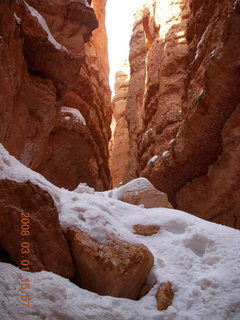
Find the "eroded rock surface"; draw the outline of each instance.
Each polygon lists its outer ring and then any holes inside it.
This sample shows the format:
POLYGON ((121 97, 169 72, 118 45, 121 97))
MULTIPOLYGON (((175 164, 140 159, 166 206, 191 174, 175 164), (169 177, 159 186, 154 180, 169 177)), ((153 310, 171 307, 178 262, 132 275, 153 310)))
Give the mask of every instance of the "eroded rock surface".
POLYGON ((49 194, 30 182, 20 183, 10 180, 0 180, 0 248, 7 252, 12 261, 21 268, 21 261, 26 260, 30 261, 29 270, 35 272, 45 270, 55 273, 70 279, 73 277, 74 271, 73 263, 69 248, 59 224, 58 213, 52 198, 49 194), (22 227, 23 224, 31 226, 30 228, 22 227), (21 233, 24 229, 26 232, 21 233))
POLYGON ((116 74, 115 83, 115 94, 112 100, 113 113, 112 130, 113 130, 110 149, 110 167, 113 183, 113 187, 119 187, 123 180, 124 179, 129 150, 129 132, 127 120, 126 115, 126 102, 128 90, 130 71, 129 65, 129 61, 126 60, 119 70, 116 74))
POLYGON ((108 167, 108 143, 110 136, 111 109, 110 104, 110 91, 107 80, 108 75, 107 42, 104 26, 105 12, 105 1, 93 1, 93 8, 79 1, 57 0, 40 2, 36 0, 18 1, 5 0, 0 3, 0 54, 1 58, 0 73, 0 140, 10 153, 24 164, 41 173, 50 181, 61 187, 73 189, 81 182, 85 182, 99 190, 111 187, 111 180, 108 167), (93 30, 99 26, 89 43, 84 47, 85 42, 90 40, 93 30), (76 113, 80 112, 84 121, 80 121, 76 113), (63 112, 67 107, 69 112, 63 112))
POLYGON ((81 287, 99 294, 132 299, 137 299, 139 295, 145 280, 153 264, 153 257, 151 253, 144 245, 136 244, 130 244, 114 238, 103 244, 98 243, 89 237, 87 234, 76 228, 70 227, 67 232, 67 236, 75 264, 75 282, 81 287))
POLYGON ((128 165, 124 182, 139 176, 145 176, 160 190, 166 193, 174 207, 191 213, 206 219, 233 227, 240 228, 239 212, 240 200, 238 191, 240 174, 238 165, 239 159, 239 127, 238 123, 239 113, 240 94, 238 89, 240 80, 239 73, 239 60, 240 18, 238 1, 202 1, 194 0, 168 1, 148 0, 138 14, 131 41, 130 60, 131 74, 126 105, 126 114, 133 115, 128 117, 130 137, 130 148, 128 165), (136 24, 142 32, 136 33, 136 24), (147 52, 143 54, 144 43, 147 52), (137 100, 135 92, 140 92, 137 100), (141 55, 141 64, 137 64, 141 55), (130 88, 134 85, 134 91, 130 88))

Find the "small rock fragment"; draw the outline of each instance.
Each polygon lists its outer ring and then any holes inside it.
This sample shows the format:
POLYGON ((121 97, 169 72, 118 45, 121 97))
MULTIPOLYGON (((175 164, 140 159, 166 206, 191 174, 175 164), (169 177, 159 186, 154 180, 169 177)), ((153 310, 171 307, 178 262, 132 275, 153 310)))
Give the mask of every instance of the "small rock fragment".
POLYGON ((172 304, 173 296, 174 298, 174 293, 172 289, 172 284, 169 282, 165 283, 164 283, 159 286, 156 296, 157 304, 157 309, 160 311, 165 310, 172 304))
POLYGON ((160 226, 154 225, 134 225, 133 227, 135 232, 133 233, 145 236, 151 236, 158 233, 160 229, 160 226))

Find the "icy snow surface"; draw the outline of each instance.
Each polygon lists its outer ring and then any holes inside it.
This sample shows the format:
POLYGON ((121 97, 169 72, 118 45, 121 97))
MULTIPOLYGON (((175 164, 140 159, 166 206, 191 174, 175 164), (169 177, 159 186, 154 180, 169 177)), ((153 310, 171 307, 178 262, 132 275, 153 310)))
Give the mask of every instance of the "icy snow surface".
POLYGON ((7 178, 22 182, 29 180, 50 193, 53 197, 59 212, 60 223, 65 231, 67 226, 74 225, 88 232, 91 236, 100 241, 104 241, 107 234, 112 233, 127 241, 145 244, 151 251, 155 258, 154 266, 147 281, 157 280, 158 284, 168 281, 172 282, 175 294, 172 306, 161 312, 157 311, 155 297, 157 286, 152 289, 149 294, 139 301, 134 301, 109 297, 103 297, 79 288, 67 280, 49 272, 31 273, 24 272, 10 264, 0 263, 0 320, 7 320, 56 320, 175 320, 240 320, 240 232, 234 229, 208 222, 183 212, 171 209, 160 208, 156 209, 143 209, 96 193, 92 194, 73 192, 55 187, 39 174, 25 167, 14 158, 9 155, 0 144, 0 179, 7 178), (148 237, 133 234, 132 226, 136 224, 155 224, 161 227, 158 234, 148 237), (31 288, 29 292, 32 305, 28 308, 21 305, 20 279, 31 279, 31 288))
POLYGON ((84 118, 78 109, 74 108, 65 107, 61 107, 61 112, 66 113, 68 113, 72 115, 76 121, 81 123, 85 125, 86 127, 86 122, 84 118))
POLYGON ((45 32, 47 33, 49 42, 51 42, 54 46, 56 49, 61 50, 67 51, 67 49, 62 45, 57 42, 51 33, 45 20, 41 14, 34 8, 31 6, 25 1, 24 2, 25 4, 32 16, 36 17, 39 23, 42 27, 45 32))

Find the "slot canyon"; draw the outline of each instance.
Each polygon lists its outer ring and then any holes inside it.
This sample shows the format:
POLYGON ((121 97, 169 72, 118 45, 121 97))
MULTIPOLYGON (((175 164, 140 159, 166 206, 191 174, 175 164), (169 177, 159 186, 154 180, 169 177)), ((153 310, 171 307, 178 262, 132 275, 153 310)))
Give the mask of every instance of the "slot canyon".
POLYGON ((238 320, 240 316, 240 247, 240 0, 135 0, 131 5, 124 1, 117 3, 122 12, 116 10, 119 20, 113 16, 110 8, 117 4, 115 0, 0 0, 0 316, 1 320, 48 320, 97 320, 102 319, 117 320, 172 320, 189 319, 238 320), (114 67, 111 63, 111 57, 119 58, 123 46, 120 37, 121 31, 126 45, 126 52, 114 67), (119 34, 107 23, 115 19, 119 34), (125 23, 131 32, 129 40, 124 32, 125 23), (132 23, 124 14, 128 9, 132 23), (115 42, 111 42, 110 31, 115 42))

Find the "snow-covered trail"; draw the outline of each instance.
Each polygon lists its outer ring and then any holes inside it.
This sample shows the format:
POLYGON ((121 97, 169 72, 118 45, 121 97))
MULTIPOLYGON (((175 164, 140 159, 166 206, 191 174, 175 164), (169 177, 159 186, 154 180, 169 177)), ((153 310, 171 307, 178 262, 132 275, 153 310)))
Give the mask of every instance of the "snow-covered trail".
POLYGON ((155 259, 154 266, 150 272, 148 281, 156 280, 158 284, 169 281, 173 284, 174 296, 173 304, 165 311, 157 312, 155 296, 157 285, 143 298, 139 301, 100 296, 79 288, 67 280, 50 272, 27 273, 28 277, 31 281, 31 306, 28 308, 21 305, 20 281, 26 274, 18 268, 8 264, 0 263, 0 320, 18 319, 35 320, 39 319, 54 320, 81 320, 85 319, 134 320, 138 319, 155 320, 200 320, 204 319, 215 320, 240 320, 240 231, 203 220, 184 212, 166 208, 146 209, 128 204, 99 193, 79 193, 58 188, 54 186, 39 174, 25 167, 14 158, 10 156, 4 148, 0 145, 0 179, 7 178, 21 182, 29 180, 49 192, 53 197, 59 212, 60 224, 65 231, 68 226, 76 226, 87 232, 98 241, 105 241, 106 237, 110 233, 126 241, 145 244, 153 254, 155 259), (134 224, 152 224, 161 226, 159 233, 149 237, 133 234, 133 228, 134 224))

